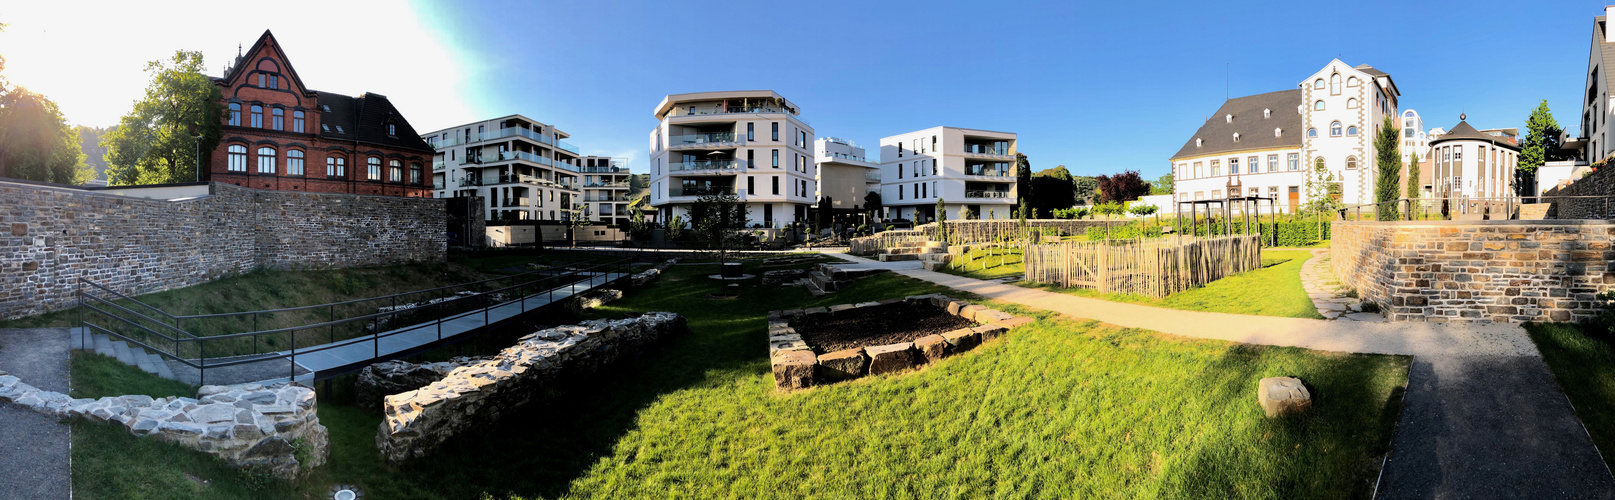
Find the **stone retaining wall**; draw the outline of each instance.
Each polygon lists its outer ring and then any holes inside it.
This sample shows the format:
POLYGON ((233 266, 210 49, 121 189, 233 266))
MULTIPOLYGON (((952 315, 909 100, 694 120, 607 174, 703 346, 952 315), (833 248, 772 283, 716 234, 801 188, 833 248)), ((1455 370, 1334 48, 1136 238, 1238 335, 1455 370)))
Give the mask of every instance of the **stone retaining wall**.
POLYGON ((1593 171, 1564 187, 1556 187, 1545 192, 1543 201, 1551 202, 1552 206, 1550 210, 1551 218, 1560 220, 1615 219, 1615 203, 1608 199, 1615 196, 1615 168, 1602 168, 1593 171), (1596 196, 1600 198, 1551 198, 1555 196, 1596 196))
POLYGON ((76 400, 65 394, 40 390, 0 370, 0 399, 58 418, 81 417, 94 421, 118 424, 133 434, 171 442, 217 456, 229 465, 267 473, 283 479, 295 479, 301 471, 324 464, 328 455, 328 432, 318 421, 314 390, 302 386, 282 384, 266 385, 201 386, 197 398, 170 397, 157 399, 141 395, 76 400), (309 463, 300 463, 298 455, 302 455, 309 463))
POLYGON ((1397 222, 1333 222, 1332 270, 1342 283, 1357 290, 1361 299, 1377 303, 1391 321, 1459 321, 1470 322, 1583 321, 1598 313, 1594 295, 1615 285, 1615 273, 1611 273, 1612 241, 1615 237, 1615 225, 1607 221, 1497 221, 1397 222))
POLYGON ((652 342, 686 329, 683 316, 666 312, 651 312, 632 319, 587 321, 578 325, 556 327, 528 335, 496 356, 454 368, 443 378, 423 387, 383 398, 384 421, 379 425, 376 443, 381 454, 391 463, 403 463, 425 456, 457 434, 485 427, 513 409, 560 392, 562 379, 579 377, 594 373, 623 358, 631 358, 652 342))
POLYGON ((173 289, 260 269, 324 269, 444 260, 446 251, 446 213, 441 199, 255 190, 217 183, 209 184, 210 196, 174 201, 126 197, 63 187, 0 182, 0 318, 9 319, 73 306, 80 276, 130 295, 173 289))

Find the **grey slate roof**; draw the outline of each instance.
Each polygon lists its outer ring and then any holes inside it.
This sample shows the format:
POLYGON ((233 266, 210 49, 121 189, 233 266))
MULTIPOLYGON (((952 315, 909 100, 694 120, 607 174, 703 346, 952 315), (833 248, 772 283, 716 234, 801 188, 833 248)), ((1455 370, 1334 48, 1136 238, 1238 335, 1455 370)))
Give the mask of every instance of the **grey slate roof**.
POLYGON ((1389 75, 1367 64, 1362 64, 1353 68, 1366 73, 1378 77, 1389 76, 1389 75))
MULTIPOLYGON (((1606 16, 1596 16, 1593 37, 1594 44, 1599 52, 1598 56, 1603 63, 1598 67, 1605 81, 1605 89, 1615 89, 1615 76, 1612 72, 1615 67, 1615 43, 1606 43, 1604 33, 1606 16)), ((1583 136, 1589 132, 1583 131, 1583 136)), ((1588 106, 1584 101, 1583 106, 1588 106)), ((1585 87, 1582 92, 1585 94, 1585 87)))
POLYGON ((1175 161, 1179 159, 1232 152, 1263 149, 1298 148, 1302 146, 1304 134, 1301 115, 1296 112, 1302 101, 1302 92, 1299 88, 1229 99, 1209 118, 1171 159, 1175 161), (1283 129, 1282 137, 1274 137, 1274 128, 1283 129), (1263 109, 1271 110, 1271 116, 1264 118, 1263 109), (1232 123, 1225 121, 1228 114, 1235 116, 1232 123), (1237 132, 1241 135, 1236 143, 1232 135, 1237 132), (1195 141, 1202 138, 1202 144, 1197 148, 1195 141))
POLYGON ((367 93, 357 98, 323 91, 316 91, 322 124, 329 126, 329 130, 320 130, 321 137, 367 143, 420 152, 428 154, 435 153, 434 149, 421 138, 384 95, 367 93), (393 137, 386 134, 386 124, 391 118, 397 126, 393 137))
POLYGON ((1461 121, 1439 138, 1429 142, 1432 146, 1441 143, 1458 140, 1483 141, 1517 151, 1521 149, 1519 145, 1504 137, 1494 136, 1480 132, 1465 121, 1461 121))

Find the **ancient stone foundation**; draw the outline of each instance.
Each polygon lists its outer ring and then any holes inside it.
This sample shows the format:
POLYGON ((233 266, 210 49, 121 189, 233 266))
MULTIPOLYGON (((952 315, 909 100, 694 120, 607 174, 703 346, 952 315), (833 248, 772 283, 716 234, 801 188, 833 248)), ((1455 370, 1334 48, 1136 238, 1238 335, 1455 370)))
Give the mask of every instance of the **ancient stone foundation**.
POLYGON ((0 399, 58 418, 81 417, 94 421, 118 424, 134 434, 174 443, 214 455, 231 466, 264 472, 283 479, 295 479, 301 471, 324 464, 328 455, 328 432, 318 421, 314 390, 284 383, 269 385, 251 384, 200 387, 197 398, 172 397, 160 398, 138 395, 92 399, 75 399, 60 393, 39 390, 0 370, 0 399))
MULTIPOLYGON (((561 380, 583 376, 600 371, 620 359, 633 356, 654 341, 685 330, 685 318, 669 312, 651 312, 632 319, 587 321, 577 325, 552 328, 523 337, 518 343, 495 356, 455 367, 442 378, 423 387, 383 398, 384 422, 379 426, 376 443, 381 454, 391 463, 404 463, 427 455, 455 435, 485 427, 509 411, 554 395, 562 390, 561 380)), ((408 367, 394 366, 390 370, 413 371, 408 367)))

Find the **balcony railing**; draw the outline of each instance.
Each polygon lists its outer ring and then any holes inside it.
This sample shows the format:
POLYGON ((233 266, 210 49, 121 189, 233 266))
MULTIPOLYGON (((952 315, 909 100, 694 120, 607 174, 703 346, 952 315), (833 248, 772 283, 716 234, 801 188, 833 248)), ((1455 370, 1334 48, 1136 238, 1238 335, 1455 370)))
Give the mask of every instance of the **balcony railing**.
POLYGON ((738 141, 734 132, 721 132, 719 133, 706 133, 675 135, 669 137, 669 146, 673 146, 714 143, 738 143, 743 141, 738 141))
POLYGON ((826 152, 820 155, 822 161, 831 161, 836 159, 847 160, 869 163, 879 163, 879 162, 866 159, 866 157, 860 157, 837 152, 826 152))
POLYGON ((632 201, 627 195, 610 196, 600 196, 597 195, 593 196, 585 196, 583 201, 590 202, 621 202, 632 201))
POLYGON ((627 173, 627 169, 625 167, 617 166, 581 166, 577 171, 581 173, 627 173))
POLYGON ((531 130, 517 127, 513 127, 472 135, 468 138, 461 134, 457 134, 444 140, 428 140, 436 148, 440 148, 517 136, 526 137, 547 145, 554 145, 554 140, 548 136, 531 130))
POLYGON ((481 186, 482 184, 481 180, 478 176, 473 175, 461 179, 458 184, 460 187, 464 187, 481 186))
POLYGON ((707 160, 709 161, 679 162, 670 163, 669 168, 670 171, 697 171, 728 170, 737 170, 744 169, 746 164, 746 160, 707 160))
POLYGON ((735 189, 731 186, 693 187, 674 186, 669 188, 669 196, 673 197, 686 196, 729 195, 737 194, 735 189))
POLYGON ((877 183, 881 182, 881 173, 877 170, 870 170, 865 172, 864 176, 867 182, 872 182, 877 183))
POLYGON ((965 172, 966 175, 974 176, 997 177, 1011 177, 1010 170, 1008 169, 986 168, 972 168, 971 166, 967 166, 965 172))
POLYGON ((968 198, 1004 199, 1009 198, 1011 194, 1007 191, 981 190, 977 190, 975 191, 967 191, 965 195, 968 198))
POLYGON ((587 182, 583 183, 583 187, 590 188, 626 188, 630 187, 629 182, 600 182, 596 181, 594 182, 587 182))
POLYGON ((503 151, 499 153, 501 161, 521 159, 537 163, 548 166, 554 166, 554 161, 550 159, 533 153, 517 151, 503 151))
POLYGON ((524 197, 518 198, 507 198, 501 201, 501 207, 521 207, 530 206, 528 202, 529 198, 524 197))
POLYGON ((442 182, 435 181, 434 184, 434 189, 436 190, 440 190, 445 189, 445 184, 442 182))
POLYGON ((570 152, 574 154, 579 154, 579 149, 575 146, 563 140, 556 141, 556 146, 562 149, 570 152))
POLYGON ((434 172, 443 171, 446 167, 446 161, 434 161, 432 169, 434 172))
MULTIPOLYGON (((676 108, 668 116, 685 116, 731 114, 776 113, 782 113, 796 115, 793 111, 777 106, 762 105, 740 106, 730 105, 732 106, 710 106, 704 107, 688 106, 681 108, 676 108)), ((808 121, 797 116, 797 119, 807 124, 812 125, 808 121)))

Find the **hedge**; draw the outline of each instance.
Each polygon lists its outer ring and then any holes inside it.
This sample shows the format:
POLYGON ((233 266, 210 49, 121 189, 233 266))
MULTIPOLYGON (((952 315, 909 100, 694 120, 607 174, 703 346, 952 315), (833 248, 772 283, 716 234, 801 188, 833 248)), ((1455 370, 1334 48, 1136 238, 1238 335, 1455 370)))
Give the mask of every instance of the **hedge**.
MULTIPOLYGON (((1320 233, 1318 223, 1311 221, 1301 221, 1285 222, 1276 222, 1277 247, 1295 247, 1306 246, 1318 241, 1329 239, 1330 224, 1322 224, 1320 233)), ((1107 239, 1127 239, 1145 237, 1158 237, 1163 235, 1161 227, 1154 225, 1146 226, 1137 221, 1111 226, 1107 232, 1106 228, 1099 227, 1089 228, 1086 233, 1086 239, 1090 241, 1102 241, 1107 239)), ((1244 221, 1231 221, 1229 226, 1235 234, 1249 234, 1244 229, 1244 221)), ((1212 221, 1211 228, 1211 235, 1223 235, 1225 231, 1224 225, 1219 221, 1212 221)), ((1206 236, 1207 228, 1203 220, 1200 225, 1190 228, 1196 236, 1206 236)), ((1274 226, 1274 223, 1263 222, 1255 228, 1257 232, 1265 231, 1274 226)))

